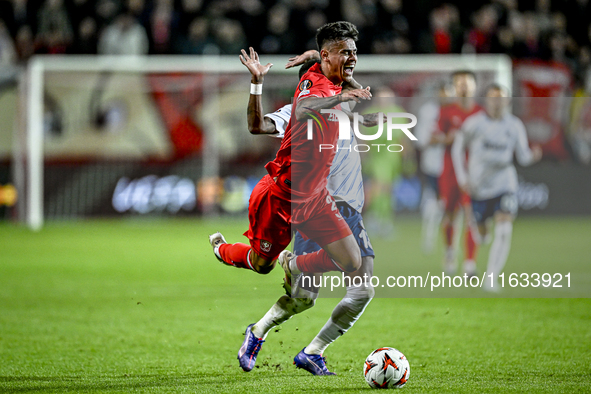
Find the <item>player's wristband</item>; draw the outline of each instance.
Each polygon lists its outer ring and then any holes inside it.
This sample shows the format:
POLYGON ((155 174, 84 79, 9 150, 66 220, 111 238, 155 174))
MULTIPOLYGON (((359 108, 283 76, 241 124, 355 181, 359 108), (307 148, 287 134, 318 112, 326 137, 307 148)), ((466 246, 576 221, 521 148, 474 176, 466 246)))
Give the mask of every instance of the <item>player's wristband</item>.
POLYGON ((262 88, 263 84, 257 84, 251 83, 250 88, 250 94, 255 95, 261 95, 262 93, 262 88))

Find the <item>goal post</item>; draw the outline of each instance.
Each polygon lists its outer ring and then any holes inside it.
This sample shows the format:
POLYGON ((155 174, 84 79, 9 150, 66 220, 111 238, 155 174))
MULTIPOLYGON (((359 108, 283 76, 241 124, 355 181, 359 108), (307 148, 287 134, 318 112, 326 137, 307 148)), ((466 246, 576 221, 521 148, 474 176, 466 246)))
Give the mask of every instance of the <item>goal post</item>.
MULTIPOLYGON (((19 185, 25 185, 25 217, 18 219, 24 220, 30 229, 36 231, 41 229, 45 220, 44 205, 44 99, 47 76, 53 73, 67 74, 86 73, 125 73, 136 74, 205 73, 207 77, 203 80, 203 95, 207 94, 213 104, 208 107, 208 111, 212 117, 222 117, 223 105, 216 98, 219 94, 220 78, 226 74, 248 75, 248 71, 240 62, 237 55, 203 56, 77 56, 36 55, 29 61, 25 75, 25 81, 21 85, 21 93, 24 97, 26 119, 25 136, 25 160, 14 160, 15 174, 26 178, 17 180, 19 185)), ((504 55, 361 55, 355 72, 366 75, 377 73, 384 76, 393 73, 434 73, 445 75, 459 69, 467 69, 477 72, 490 72, 494 77, 494 81, 508 88, 512 88, 512 64, 510 58, 504 55)), ((216 176, 219 172, 220 157, 218 136, 216 130, 204 129, 204 136, 202 177, 216 176)), ((261 55, 261 63, 271 62, 274 66, 268 74, 290 86, 295 86, 293 78, 285 76, 297 74, 297 68, 286 70, 284 66, 290 55, 273 56, 261 55)), ((243 110, 240 116, 244 117, 248 95, 245 93, 243 110)), ((16 137, 22 141, 21 135, 16 137)))

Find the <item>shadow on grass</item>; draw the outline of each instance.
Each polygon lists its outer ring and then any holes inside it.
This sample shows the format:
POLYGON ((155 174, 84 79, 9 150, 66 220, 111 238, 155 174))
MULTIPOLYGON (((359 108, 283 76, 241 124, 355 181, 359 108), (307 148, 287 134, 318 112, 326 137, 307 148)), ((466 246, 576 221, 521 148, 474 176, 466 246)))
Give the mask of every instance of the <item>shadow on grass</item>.
POLYGON ((335 379, 330 377, 296 376, 287 376, 280 374, 235 375, 224 377, 217 373, 209 374, 190 374, 169 376, 158 374, 152 374, 109 376, 98 377, 94 376, 0 376, 0 392, 52 392, 74 392, 79 393, 88 392, 113 391, 128 392, 140 389, 159 388, 180 389, 184 387, 189 388, 197 392, 214 392, 249 391, 256 392, 263 380, 278 380, 277 392, 283 392, 289 391, 290 387, 299 392, 307 392, 313 388, 310 384, 312 380, 320 384, 323 392, 339 392, 358 391, 362 386, 354 388, 350 387, 337 387, 333 390, 326 380, 319 383, 318 379, 322 380, 335 379), (289 378, 290 383, 286 383, 285 378, 289 378))

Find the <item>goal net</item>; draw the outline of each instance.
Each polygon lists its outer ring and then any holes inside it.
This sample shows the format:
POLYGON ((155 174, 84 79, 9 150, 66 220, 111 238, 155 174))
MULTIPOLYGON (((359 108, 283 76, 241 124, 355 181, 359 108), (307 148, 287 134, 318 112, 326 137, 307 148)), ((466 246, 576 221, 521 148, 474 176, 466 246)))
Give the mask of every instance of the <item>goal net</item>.
MULTIPOLYGON (((251 189, 265 173, 263 165, 274 156, 279 144, 278 139, 249 135, 246 119, 250 74, 235 56, 104 57, 100 56, 36 56, 30 63, 20 85, 24 121, 14 138, 14 177, 21 196, 19 215, 33 229, 41 228, 45 220, 99 216, 235 214, 245 212, 251 189)), ((494 81, 508 87, 512 87, 511 60, 503 55, 420 55, 360 56, 354 77, 365 86, 387 86, 396 93, 397 104, 414 114, 426 99, 435 95, 435 87, 456 69, 469 69, 477 75, 480 88, 494 81)), ((284 69, 288 56, 263 56, 261 62, 275 64, 264 81, 263 102, 265 112, 271 112, 290 102, 298 80, 297 69, 284 69)))

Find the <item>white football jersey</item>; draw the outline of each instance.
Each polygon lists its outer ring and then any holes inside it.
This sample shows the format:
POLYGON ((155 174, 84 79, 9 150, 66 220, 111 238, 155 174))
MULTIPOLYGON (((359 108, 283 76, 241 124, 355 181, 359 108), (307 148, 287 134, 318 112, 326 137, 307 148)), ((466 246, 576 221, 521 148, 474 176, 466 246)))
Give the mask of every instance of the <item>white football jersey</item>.
POLYGON ((528 145, 526 130, 522 120, 509 113, 505 113, 501 119, 493 119, 488 116, 485 111, 480 111, 466 119, 462 126, 461 130, 456 136, 452 148, 452 158, 457 179, 460 185, 468 183, 471 190, 472 198, 479 200, 490 199, 509 192, 516 193, 518 188, 518 180, 516 170, 513 164, 514 153, 520 165, 526 166, 533 162, 533 154, 528 145), (466 168, 464 148, 468 150, 468 162, 466 168))
POLYGON ((438 124, 440 111, 440 105, 437 100, 433 100, 426 103, 418 110, 417 123, 413 130, 417 139, 416 143, 418 148, 421 150, 420 167, 423 173, 430 176, 439 177, 443 170, 443 160, 445 149, 443 144, 432 145, 429 142, 434 131, 438 128, 438 124))
MULTIPOLYGON (((330 194, 334 197, 336 201, 343 201, 359 212, 361 212, 364 204, 364 194, 360 154, 353 149, 357 144, 354 133, 351 133, 351 140, 338 140, 337 145, 337 150, 329 173, 327 187, 330 194)), ((282 139, 291 116, 292 105, 289 104, 276 111, 264 116, 274 121, 278 134, 270 135, 282 139)))
POLYGON ((272 137, 280 138, 284 138, 285 131, 290 120, 292 108, 292 104, 289 104, 282 107, 276 111, 272 113, 266 114, 264 117, 271 119, 274 123, 278 132, 277 134, 271 134, 272 137))

